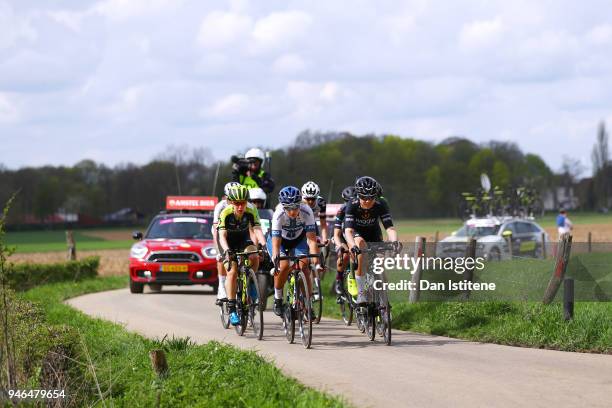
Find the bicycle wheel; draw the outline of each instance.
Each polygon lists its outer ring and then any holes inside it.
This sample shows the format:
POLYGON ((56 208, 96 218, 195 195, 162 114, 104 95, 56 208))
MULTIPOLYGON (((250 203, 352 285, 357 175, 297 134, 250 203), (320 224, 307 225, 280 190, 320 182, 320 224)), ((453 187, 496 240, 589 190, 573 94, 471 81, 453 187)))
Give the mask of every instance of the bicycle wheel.
POLYGON ((220 318, 222 325, 223 329, 228 329, 230 324, 229 317, 227 302, 224 301, 221 305, 220 308, 220 318))
POLYGON ((357 327, 360 332, 363 333, 365 332, 365 318, 363 310, 363 308, 359 307, 355 310, 355 311, 357 327))
POLYGON ((353 318, 353 310, 352 306, 348 303, 348 301, 343 298, 341 298, 339 304, 343 321, 346 326, 350 326, 352 324, 353 318))
POLYGON ((321 319, 323 308, 323 295, 321 285, 321 281, 319 277, 315 277, 312 288, 313 292, 313 297, 312 308, 315 315, 314 323, 319 324, 321 319))
POLYGON ((376 333, 375 322, 375 311, 373 305, 369 304, 366 309, 364 317, 364 321, 365 329, 367 335, 370 341, 374 341, 376 333))
MULTIPOLYGON (((392 323, 391 310, 391 306, 388 299, 387 291, 381 290, 376 292, 376 328, 378 333, 383 339, 386 345, 391 345, 391 327, 392 323)), ((381 278, 386 282, 386 277, 384 273, 381 278)))
POLYGON ((249 269, 247 284, 247 299, 248 311, 249 325, 253 330, 254 334, 257 336, 258 340, 262 339, 264 330, 263 311, 260 302, 265 301, 262 296, 255 272, 249 269))
POLYGON ((283 328, 287 340, 291 345, 294 341, 295 333, 295 321, 293 318, 292 307, 294 306, 290 303, 286 303, 283 315, 283 328))
POLYGON ((307 349, 311 347, 312 339, 312 326, 313 322, 312 315, 311 301, 308 295, 307 284, 306 278, 303 272, 300 272, 297 280, 297 318, 299 326, 300 334, 303 346, 307 349))
POLYGON ((243 336, 246 329, 248 318, 248 309, 246 309, 245 300, 246 302, 246 294, 245 285, 244 272, 240 271, 238 273, 237 282, 236 305, 236 311, 238 315, 239 319, 239 323, 234 327, 236 332, 239 336, 243 336))

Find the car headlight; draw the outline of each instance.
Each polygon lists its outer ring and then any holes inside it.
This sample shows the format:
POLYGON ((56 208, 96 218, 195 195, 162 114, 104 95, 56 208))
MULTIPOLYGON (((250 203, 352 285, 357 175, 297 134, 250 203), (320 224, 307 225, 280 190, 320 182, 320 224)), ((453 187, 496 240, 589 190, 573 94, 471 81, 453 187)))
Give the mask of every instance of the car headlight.
POLYGON ((148 251, 148 249, 146 245, 142 245, 136 244, 132 246, 130 253, 130 257, 140 259, 144 258, 148 251))
POLYGON ((214 259, 217 257, 218 253, 217 249, 214 247, 206 247, 201 250, 203 256, 210 259, 214 259))

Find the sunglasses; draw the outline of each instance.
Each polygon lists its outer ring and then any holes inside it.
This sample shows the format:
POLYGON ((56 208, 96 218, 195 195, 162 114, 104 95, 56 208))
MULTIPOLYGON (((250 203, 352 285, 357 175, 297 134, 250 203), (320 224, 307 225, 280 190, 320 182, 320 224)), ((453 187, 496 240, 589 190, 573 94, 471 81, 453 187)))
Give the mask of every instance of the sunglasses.
POLYGON ((359 196, 359 200, 360 199, 364 201, 372 201, 376 199, 376 197, 374 196, 359 196))

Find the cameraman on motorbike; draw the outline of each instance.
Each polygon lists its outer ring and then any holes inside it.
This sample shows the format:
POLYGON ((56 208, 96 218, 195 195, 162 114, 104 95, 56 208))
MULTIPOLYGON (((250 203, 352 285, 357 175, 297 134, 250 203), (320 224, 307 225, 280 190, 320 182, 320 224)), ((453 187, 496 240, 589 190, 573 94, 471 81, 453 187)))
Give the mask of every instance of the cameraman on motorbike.
POLYGON ((244 159, 235 157, 232 157, 233 166, 232 167, 232 180, 237 182, 245 186, 249 189, 254 188, 261 188, 267 195, 274 191, 275 184, 270 174, 263 170, 262 165, 264 161, 264 152, 258 148, 251 148, 245 155, 244 159))

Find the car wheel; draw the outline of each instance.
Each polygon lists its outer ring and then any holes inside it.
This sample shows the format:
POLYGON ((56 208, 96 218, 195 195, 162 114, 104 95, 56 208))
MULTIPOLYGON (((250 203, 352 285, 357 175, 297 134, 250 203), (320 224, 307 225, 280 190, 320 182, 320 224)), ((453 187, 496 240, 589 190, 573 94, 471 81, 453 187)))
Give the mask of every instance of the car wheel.
POLYGON ((162 289, 162 284, 154 283, 150 283, 149 286, 150 290, 154 292, 160 292, 162 289))
POLYGON ((492 261, 500 261, 501 259, 501 255, 500 251, 497 247, 493 247, 489 253, 489 260, 492 261))
POLYGON ((133 293, 138 294, 143 293, 144 288, 144 284, 143 283, 135 282, 131 279, 130 278, 129 289, 130 287, 130 292, 133 293))

